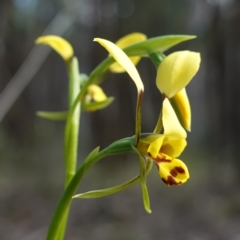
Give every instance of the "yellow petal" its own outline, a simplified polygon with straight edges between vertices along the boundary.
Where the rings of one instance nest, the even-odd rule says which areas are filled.
[[[54,49],[65,61],[68,61],[73,55],[73,49],[69,42],[68,42],[64,39],[58,36],[50,35],[46,36],[40,37],[36,39],[36,44],[43,44],[48,45]]]
[[[201,59],[200,58],[200,54],[195,52],[185,51],[178,51],[180,52],[175,52],[164,58],[158,69],[156,83],[159,90],[169,98],[171,98],[178,92],[187,85],[197,72],[199,68]]]
[[[118,47],[122,49],[136,43],[143,41],[147,39],[146,35],[145,35],[141,33],[132,33],[125,36],[120,39],[115,43]],[[117,63],[113,63],[110,67],[110,69],[112,72],[119,73],[125,72],[124,68],[123,68]],[[134,64],[135,66],[140,61],[141,57],[137,56],[132,56],[134,57],[129,57]]]
[[[186,132],[181,125],[168,99],[166,97],[163,102],[162,113],[162,119],[164,131],[164,135],[174,138],[174,137],[177,139],[185,139],[187,135],[186,136]]]
[[[164,135],[160,135],[160,137],[158,138],[150,144],[147,150],[148,156],[154,159],[156,158],[158,154],[163,143],[163,141],[165,137]]]
[[[175,158],[179,156],[183,151],[185,148],[187,144],[186,140],[184,139],[176,139],[166,138],[166,136],[163,142],[161,147],[160,152],[165,154],[173,158]]]
[[[141,154],[145,155],[143,156],[147,156],[151,157],[148,154],[148,149],[150,144],[155,141],[160,137],[164,135],[158,134],[148,134],[144,136],[141,136],[141,137],[138,143],[137,148]],[[159,147],[158,151],[160,149],[160,145]]]
[[[141,79],[137,70],[132,62],[126,54],[117,46],[113,43],[107,40],[98,38],[95,38],[94,41],[96,41],[100,43],[110,54],[128,73],[132,79],[135,83],[138,90],[138,93],[142,92],[144,89],[144,87]]]
[[[191,129],[191,109],[188,97],[185,88],[182,89],[182,90],[172,97],[174,98],[171,99],[171,103],[179,120],[181,124],[186,130],[190,131]]]
[[[187,166],[180,160],[176,159],[166,159],[166,161],[158,163],[157,164],[159,168],[159,172],[160,176],[165,184],[169,186],[175,185],[179,185],[185,182],[189,179],[189,174]]]

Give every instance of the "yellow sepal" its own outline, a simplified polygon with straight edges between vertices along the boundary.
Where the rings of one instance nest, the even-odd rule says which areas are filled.
[[[181,124],[186,130],[190,131],[191,129],[191,109],[189,100],[185,89],[184,87],[181,91],[174,95],[172,99],[170,101]]]
[[[171,136],[173,139],[174,137],[177,139],[185,139],[187,135],[186,136],[186,132],[181,125],[168,99],[166,97],[163,102],[162,111],[162,119],[164,131],[164,135],[169,136]]]
[[[134,65],[127,55],[117,46],[113,43],[107,40],[99,38],[95,38],[94,41],[96,41],[102,45],[110,54],[126,71],[130,76],[135,83],[136,87],[137,87],[138,93],[143,92],[144,88],[142,81],[138,72]]]
[[[157,164],[159,168],[159,173],[161,178],[166,185],[170,186],[175,185],[179,185],[185,182],[190,178],[187,166],[180,160],[178,159],[171,159],[170,157],[166,157],[165,161],[157,163]]]
[[[125,36],[120,39],[115,43],[118,47],[122,49],[136,43],[143,41],[147,39],[146,35],[145,35],[141,33],[132,33]],[[113,63],[110,67],[110,71],[117,73],[120,73],[125,72],[125,69],[122,67],[117,63]],[[134,57],[129,57],[130,59],[133,63],[136,66],[139,61],[140,61],[141,57],[137,56],[132,56]]]
[[[199,68],[201,59],[200,54],[196,52],[186,51],[178,51],[180,52],[175,52],[167,56],[161,63],[157,71],[157,76],[156,83],[158,87],[162,94],[165,94],[168,98],[172,98],[173,96],[187,85],[197,72]]]
[[[58,36],[50,35],[46,36],[45,36],[37,38],[35,42],[37,43],[35,44],[43,44],[48,45],[54,49],[65,61],[67,61],[73,56],[74,52],[72,47],[69,42],[68,42],[64,39]]]

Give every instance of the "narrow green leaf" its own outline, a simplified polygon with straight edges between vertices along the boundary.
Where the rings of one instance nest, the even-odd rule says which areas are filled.
[[[105,108],[111,104],[114,100],[114,97],[110,97],[105,100],[100,102],[93,102],[86,104],[82,103],[82,109],[86,111],[94,111],[99,110]]]
[[[131,45],[126,48],[123,49],[126,54],[132,56],[132,55],[136,55],[145,56],[158,51],[163,52],[176,45],[184,41],[190,40],[196,38],[196,36],[188,35],[166,35],[168,36],[163,36],[151,38],[141,42]]]
[[[60,112],[49,112],[40,111],[36,112],[36,115],[43,118],[50,120],[66,120],[68,115],[68,111]]]
[[[98,147],[97,147],[91,151],[89,155],[88,155],[84,161],[86,163],[91,159],[97,154],[98,154],[98,153],[100,149],[99,145]]]
[[[91,191],[79,194],[76,195],[71,198],[98,198],[110,195],[124,190],[132,186],[140,181],[140,176],[136,176],[136,177],[128,181],[113,187],[108,188],[104,189],[96,190]]]
[[[106,148],[105,147],[104,152],[107,154],[105,155],[110,155],[121,154],[133,152],[133,146],[134,138],[135,136],[132,137],[124,138],[116,141],[111,144]]]
[[[148,191],[146,184],[145,180],[144,182],[143,180],[141,184],[142,188],[142,192],[144,207],[147,212],[150,213],[152,212],[150,208],[150,202],[149,198]]]
[[[135,148],[133,148],[135,152],[138,156],[139,157],[140,169],[140,178],[142,190],[142,194],[144,207],[147,212],[150,213],[152,212],[150,208],[150,202],[147,188],[146,183],[146,178],[149,171],[149,167],[151,169],[152,164],[150,163],[148,162],[150,161],[145,162],[145,160],[141,154],[138,150],[138,149],[134,147]]]

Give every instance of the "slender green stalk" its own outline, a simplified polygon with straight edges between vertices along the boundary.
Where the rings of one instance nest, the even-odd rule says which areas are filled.
[[[72,200],[72,196],[73,196],[82,178],[89,168],[95,163],[104,157],[112,155],[125,153],[132,152],[132,138],[127,138],[115,142],[108,147],[101,151],[102,152],[96,153],[99,149],[96,149],[88,156],[75,174],[65,190],[57,208],[49,228],[49,231],[47,236],[47,240],[60,240],[59,236],[62,231],[65,216],[68,212],[68,210]]]
[[[158,119],[157,123],[153,132],[154,133],[160,133],[163,127],[162,118],[162,105],[161,108]],[[165,98],[165,95],[162,95],[162,104]]]
[[[63,226],[63,223],[65,223],[67,212],[68,214],[70,203],[71,205],[72,198],[82,178],[87,170],[97,161],[105,156],[105,152],[98,154],[94,157],[88,162],[83,163],[79,170],[76,173],[68,185],[64,193],[56,210],[50,226],[47,238],[47,240],[59,240],[60,234],[63,230],[61,229],[66,226]]]
[[[163,126],[162,121],[162,110],[160,110],[160,111],[157,123],[153,132],[154,133],[160,133],[160,131],[161,131]]]
[[[76,171],[77,161],[78,144],[78,140],[80,120],[80,111],[81,113],[80,105],[79,101],[74,110],[72,117],[68,121],[66,125],[65,132],[65,149],[64,147],[65,155],[65,167],[66,173],[65,184],[65,188],[66,188],[74,175]],[[69,109],[71,109],[75,99],[80,91],[79,69],[78,64],[76,57],[74,57],[67,63],[69,78]],[[64,214],[61,220],[60,228],[58,234],[58,240],[63,240],[64,238],[66,226],[68,221],[68,217],[70,208],[70,204],[66,209]],[[66,128],[68,124],[69,128]]]
[[[67,186],[70,181],[74,175],[76,171],[77,158],[78,146],[78,140],[80,121],[80,102],[78,101],[71,117],[72,118],[68,118],[67,124],[69,127],[68,129],[66,125],[65,132],[65,154],[66,176],[66,180],[65,185]],[[79,71],[78,62],[75,56],[73,59],[68,63],[69,83],[69,109],[71,109],[73,105],[76,98],[80,92],[80,86]]]
[[[161,52],[155,52],[150,54],[149,53],[149,57],[154,64],[156,68],[157,70],[159,66],[165,57],[165,55]],[[160,110],[160,111],[157,123],[153,132],[154,133],[159,133],[162,129],[163,125],[162,124],[162,110]],[[164,100],[165,96],[163,94],[162,100]]]

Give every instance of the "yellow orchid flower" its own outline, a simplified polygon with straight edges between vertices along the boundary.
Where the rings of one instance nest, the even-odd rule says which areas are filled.
[[[145,35],[141,33],[135,32],[137,33],[132,33],[125,36],[120,39],[115,43],[118,47],[122,49],[136,43],[143,41],[147,39],[146,35]],[[125,72],[125,69],[120,65],[116,62],[111,65],[109,69],[111,69],[109,70],[116,73],[120,73]],[[140,61],[141,57],[137,56],[132,56],[134,57],[129,57],[134,64],[135,66]]]
[[[67,61],[71,59],[74,53],[73,49],[69,42],[68,42],[64,39],[58,36],[53,35],[49,35],[47,36],[43,36],[36,39],[36,44],[43,44],[48,45],[54,49],[65,61]]]
[[[185,88],[184,88],[176,94],[171,98],[171,103],[179,120],[181,124],[186,130],[190,131],[191,129],[191,109],[189,100]]]
[[[162,94],[164,94],[167,98],[171,98],[177,93],[181,90],[187,85],[197,72],[199,70],[201,58],[199,53],[195,52],[187,51],[180,51],[172,53],[165,58],[163,60],[159,66],[157,72],[156,84]]]
[[[165,99],[163,103],[162,119],[163,119],[164,134],[151,134],[141,137],[139,142],[137,148],[141,154],[151,159],[157,164],[159,171],[160,176],[165,184],[169,186],[175,185],[179,185],[187,181],[189,177],[189,173],[186,165],[180,160],[176,159],[182,152],[185,148],[187,144],[186,139],[186,132],[180,124],[174,111],[168,99]]]

